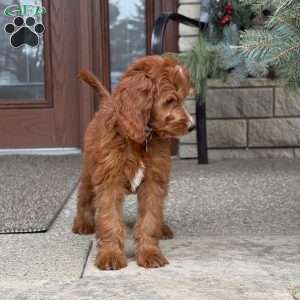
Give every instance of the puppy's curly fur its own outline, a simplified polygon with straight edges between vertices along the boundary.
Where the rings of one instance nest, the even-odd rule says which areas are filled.
[[[119,269],[128,265],[124,251],[125,227],[122,220],[122,202],[126,194],[136,192],[138,199],[138,215],[134,235],[136,243],[136,257],[138,265],[148,268],[164,266],[168,262],[159,248],[159,238],[173,238],[172,230],[163,222],[163,212],[164,200],[167,194],[171,163],[170,158],[170,138],[185,134],[192,125],[192,119],[184,107],[183,102],[190,90],[190,83],[187,70],[172,58],[163,58],[159,56],[149,56],[136,60],[128,69],[111,95],[106,91],[94,75],[86,71],[81,72],[81,78],[93,87],[102,98],[100,109],[90,123],[86,132],[84,145],[84,161],[82,170],[77,211],[73,226],[73,233],[90,234],[96,232],[99,250],[96,259],[96,266],[104,270]]]

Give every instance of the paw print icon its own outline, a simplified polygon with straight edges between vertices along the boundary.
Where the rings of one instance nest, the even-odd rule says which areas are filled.
[[[17,48],[23,45],[28,45],[32,47],[36,47],[39,44],[40,38],[43,33],[45,29],[42,23],[38,23],[36,25],[36,20],[32,17],[28,17],[25,19],[19,16],[14,19],[13,23],[7,23],[4,29],[6,33],[11,34],[10,39],[11,46]]]

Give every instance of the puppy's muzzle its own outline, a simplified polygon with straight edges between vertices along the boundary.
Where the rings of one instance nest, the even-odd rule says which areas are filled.
[[[196,127],[195,128],[195,123],[193,118],[190,114],[184,106],[184,108],[185,112],[188,119],[187,128],[188,126],[188,132],[189,132],[193,131]]]

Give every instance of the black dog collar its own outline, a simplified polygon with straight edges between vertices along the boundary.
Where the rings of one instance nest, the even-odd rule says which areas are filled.
[[[145,142],[145,151],[148,152],[148,143],[151,141],[152,137],[154,131],[153,128],[152,128],[147,125],[146,124],[145,131],[147,134],[147,136]]]

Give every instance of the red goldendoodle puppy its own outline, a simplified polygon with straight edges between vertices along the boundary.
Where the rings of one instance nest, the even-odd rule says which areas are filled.
[[[102,98],[100,108],[89,125],[85,135],[84,158],[79,194],[77,213],[73,226],[73,233],[88,234],[96,232],[99,250],[96,259],[96,266],[104,270],[120,269],[128,265],[124,250],[125,227],[122,221],[122,203],[125,195],[131,193],[137,193],[138,201],[138,215],[134,233],[136,244],[136,257],[138,265],[148,268],[165,266],[168,262],[159,248],[159,238],[171,238],[173,234],[169,227],[163,222],[163,213],[164,201],[167,195],[170,169],[170,138],[181,136],[194,127],[192,118],[184,107],[183,103],[190,90],[190,83],[187,70],[173,58],[163,58],[159,56],[149,56],[136,60],[128,69],[110,96],[94,75],[88,72],[81,72],[81,78],[93,87]]]

